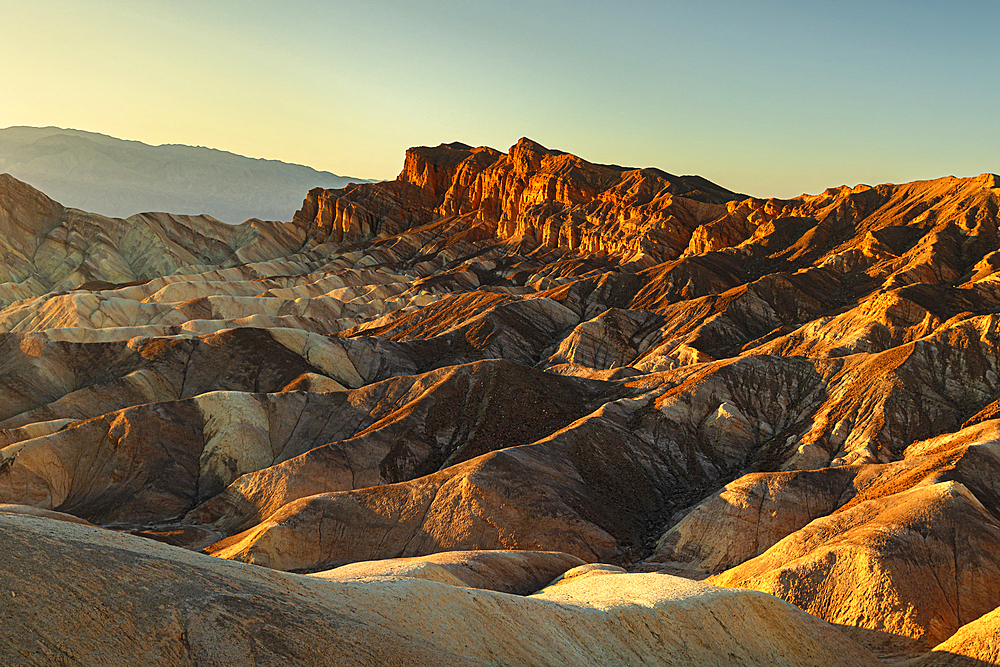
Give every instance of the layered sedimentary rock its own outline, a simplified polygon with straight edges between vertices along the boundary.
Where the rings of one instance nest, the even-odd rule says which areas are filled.
[[[903,643],[913,638],[924,651],[950,636],[962,625],[993,609],[1000,566],[996,555],[1000,539],[1000,526],[965,487],[955,482],[944,482],[857,504],[848,510],[820,518],[780,541],[762,555],[720,574],[711,581],[724,585],[737,584],[775,594],[837,624],[853,628],[851,632],[888,652]]]
[[[211,221],[163,215],[114,220],[72,211],[6,176],[0,183],[7,303],[0,315],[0,502],[45,515],[55,513],[233,560],[331,580],[380,582],[400,576],[522,593],[564,566],[587,562],[595,573],[628,570],[674,582],[662,572],[771,593],[834,625],[884,658],[940,660],[953,644],[956,655],[990,655],[1000,534],[1000,414],[1000,259],[996,256],[1000,179],[993,174],[895,185],[841,187],[788,200],[746,198],[696,177],[594,164],[524,139],[505,152],[456,144],[410,149],[397,181],[310,192],[292,222],[221,227]],[[712,599],[707,585],[684,589],[688,600]]]

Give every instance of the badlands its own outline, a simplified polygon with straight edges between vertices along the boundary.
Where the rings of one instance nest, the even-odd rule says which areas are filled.
[[[594,164],[523,138],[506,153],[457,143],[409,149],[397,180],[310,191],[292,221],[227,225],[208,217],[149,213],[118,220],[65,207],[7,174],[0,178],[0,665],[155,665],[983,665],[1000,663],[1000,178],[993,174],[892,185],[840,187],[788,200],[751,198],[696,177]]]

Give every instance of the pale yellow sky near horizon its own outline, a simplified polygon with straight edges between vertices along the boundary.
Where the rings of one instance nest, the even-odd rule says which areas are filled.
[[[276,159],[361,178],[394,178],[408,146],[457,141],[505,150],[522,136],[596,162],[657,167],[673,173],[696,173],[733,190],[760,196],[792,196],[842,184],[893,182],[1000,171],[1000,130],[995,123],[1000,92],[978,68],[995,61],[998,50],[988,28],[1000,15],[995,2],[959,2],[945,10],[924,2],[844,3],[835,15],[792,2],[762,1],[751,10],[736,2],[677,2],[577,3],[571,12],[562,3],[407,3],[385,0],[359,3],[150,1],[0,0],[0,57],[6,65],[0,105],[0,124],[70,127],[148,143],[204,145],[254,157]]]

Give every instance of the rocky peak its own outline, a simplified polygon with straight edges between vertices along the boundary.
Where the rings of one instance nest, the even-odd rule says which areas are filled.
[[[396,180],[418,186],[430,202],[436,207],[452,184],[457,167],[472,154],[473,148],[458,141],[433,147],[413,147],[406,151],[403,168]]]
[[[508,155],[516,173],[526,175],[542,168],[543,159],[548,156],[563,156],[568,154],[557,151],[550,150],[538,143],[523,136],[518,142],[509,149]]]
[[[683,251],[696,227],[726,213],[721,205],[742,197],[697,176],[678,177],[656,169],[636,169],[590,163],[572,154],[548,148],[528,138],[522,138],[505,153],[486,147],[473,148],[458,142],[431,147],[417,147],[407,150],[402,171],[394,182],[359,186],[349,190],[312,190],[294,221],[319,240],[360,240],[388,232],[395,233],[430,220],[461,216],[468,227],[481,227],[479,233],[502,240],[525,236],[544,246],[613,254],[647,262],[676,257]]]

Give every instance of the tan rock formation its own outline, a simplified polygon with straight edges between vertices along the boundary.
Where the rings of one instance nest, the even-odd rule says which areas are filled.
[[[389,483],[411,480],[491,451],[528,444],[558,431],[618,394],[621,389],[601,383],[562,379],[506,362],[483,362],[372,384],[338,399],[312,401],[295,415],[296,438],[284,446],[273,464],[237,478],[226,490],[190,512],[184,521],[211,525],[213,529],[229,534],[246,530],[292,501],[321,493],[352,490]],[[285,410],[278,410],[278,399],[271,397],[267,410],[273,430],[291,415]],[[324,424],[320,435],[305,436],[312,421]],[[336,406],[336,418],[323,414]]]
[[[1000,524],[961,483],[944,482],[905,491],[885,498],[863,502],[841,512],[818,519],[778,543],[760,556],[710,579],[720,585],[739,585],[769,592],[848,630],[855,637],[884,655],[922,653],[944,640],[965,624],[992,610],[997,605],[993,591],[1000,576]]]
[[[698,177],[676,177],[655,169],[628,169],[591,164],[569,154],[549,150],[528,139],[522,139],[505,154],[486,148],[473,149],[460,143],[410,149],[398,179],[388,186],[360,186],[342,191],[313,191],[294,220],[309,232],[318,231],[337,240],[362,238],[387,231],[392,234],[429,219],[426,215],[459,216],[488,233],[506,239],[530,235],[543,245],[587,252],[609,252],[635,259],[648,255],[658,258],[677,257],[687,244],[694,227],[725,212],[721,205],[739,196]],[[412,211],[419,207],[426,211],[423,220]]]
[[[539,591],[566,573],[583,566],[583,561],[570,555],[556,552],[520,551],[447,551],[421,557],[358,562],[309,575],[331,581],[377,581],[404,578],[418,578],[447,584],[520,595],[526,595]]]
[[[0,563],[0,661],[26,665],[65,664],[152,665],[239,663],[251,655],[257,664],[348,665],[597,665],[654,662],[664,664],[876,665],[874,658],[828,625],[776,599],[755,592],[716,588],[661,575],[584,576],[528,597],[445,584],[404,575],[350,582],[280,573],[223,561],[123,534],[61,522],[0,514],[0,543],[6,556]]]

